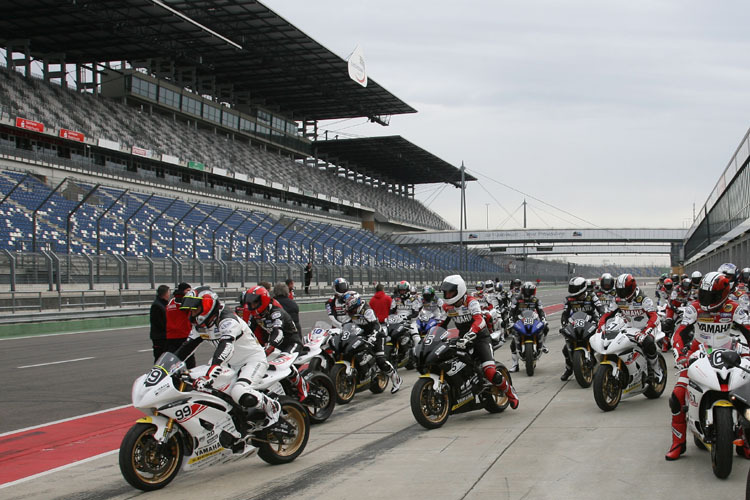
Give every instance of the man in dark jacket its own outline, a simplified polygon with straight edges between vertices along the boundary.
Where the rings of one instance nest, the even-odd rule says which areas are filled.
[[[312,270],[312,263],[310,262],[309,261],[305,268],[304,273],[304,285],[305,294],[309,294],[309,289],[312,278],[313,271]]]
[[[154,361],[162,354],[167,351],[166,324],[166,307],[169,300],[170,288],[166,285],[160,285],[157,289],[157,295],[150,309],[150,337],[152,342]]]
[[[393,299],[384,292],[384,287],[382,283],[378,283],[375,290],[375,293],[369,302],[370,307],[371,307],[380,323],[384,323],[388,316],[389,315]]]
[[[277,300],[284,310],[291,316],[292,320],[296,327],[299,334],[302,334],[299,317],[299,307],[294,300],[289,298],[289,289],[285,283],[278,282],[273,288],[273,298]]]

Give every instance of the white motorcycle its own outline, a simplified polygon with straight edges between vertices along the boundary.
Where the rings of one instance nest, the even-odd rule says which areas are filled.
[[[687,405],[687,416],[688,430],[693,432],[695,445],[701,449],[709,449],[713,471],[716,476],[722,479],[728,477],[732,470],[733,448],[741,429],[736,409],[731,401],[730,393],[750,382],[750,360],[743,358],[733,349],[718,348],[714,349],[701,344],[699,349],[691,356],[688,371],[689,379]]]
[[[278,422],[266,428],[261,427],[266,415],[262,410],[248,410],[235,403],[229,394],[223,391],[229,388],[236,377],[235,370],[225,370],[214,383],[215,387],[199,392],[192,389],[193,378],[206,372],[206,365],[193,368],[191,377],[182,361],[172,353],[164,353],[149,372],[135,380],[132,391],[133,406],[149,416],[140,419],[126,434],[120,446],[119,457],[120,470],[129,484],[145,492],[162,488],[171,482],[181,469],[187,472],[244,458],[257,449],[258,457],[271,464],[287,463],[296,459],[304,450],[309,436],[309,420],[305,408],[291,398],[279,396],[282,412]],[[264,386],[273,389],[278,380],[271,374]],[[289,361],[285,359],[276,365]]]
[[[630,397],[642,393],[649,399],[659,398],[665,389],[667,381],[667,370],[666,363],[661,353],[657,351],[658,362],[663,375],[661,383],[655,384],[648,378],[648,362],[645,355],[634,339],[641,329],[629,327],[627,322],[618,314],[608,321],[602,332],[590,336],[589,342],[598,363],[593,380],[593,390],[596,403],[602,411],[613,411],[624,397]],[[665,337],[659,329],[655,329],[655,340],[657,344]]]
[[[307,408],[311,423],[315,424],[323,422],[329,418],[335,408],[336,394],[334,383],[324,368],[327,365],[333,366],[333,359],[323,351],[330,335],[329,327],[326,323],[318,327],[317,323],[315,328],[303,338],[304,346],[301,353],[294,361],[295,368],[307,383],[307,395],[301,403]],[[290,386],[284,388],[290,390],[296,389]]]

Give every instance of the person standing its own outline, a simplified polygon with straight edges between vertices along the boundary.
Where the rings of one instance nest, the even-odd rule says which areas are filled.
[[[309,294],[309,288],[311,283],[312,277],[312,263],[308,262],[305,268],[304,273],[304,285],[305,294]]]
[[[166,285],[160,285],[157,289],[156,297],[150,308],[150,338],[152,342],[154,361],[162,354],[167,351],[166,324],[166,309],[169,299],[170,288]]]
[[[287,286],[289,291],[288,296],[289,299],[293,300],[296,298],[294,293],[294,289],[295,283],[293,279],[289,278],[285,280],[286,287]]]
[[[297,331],[300,335],[302,333],[299,316],[299,307],[294,300],[289,297],[290,293],[289,289],[285,283],[277,283],[273,289],[273,297],[291,317],[293,322],[297,329]]]
[[[382,283],[378,283],[375,289],[375,293],[369,302],[370,307],[371,307],[380,323],[384,323],[388,316],[391,308],[392,298],[384,292],[384,286]]]
[[[173,353],[177,351],[182,344],[188,337],[192,329],[190,321],[190,312],[186,310],[181,310],[180,307],[185,296],[190,294],[192,290],[191,286],[187,283],[182,282],[178,285],[173,294],[172,298],[166,306],[166,350]],[[192,354],[186,361],[186,365],[189,369],[195,367],[195,358]]]

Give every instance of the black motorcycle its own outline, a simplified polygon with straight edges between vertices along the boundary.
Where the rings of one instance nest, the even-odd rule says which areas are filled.
[[[458,339],[457,333],[451,333],[440,327],[434,327],[416,347],[416,360],[417,370],[422,374],[413,387],[410,400],[411,410],[418,423],[428,429],[440,428],[451,414],[463,413],[483,408],[492,414],[504,411],[509,405],[509,400],[497,387],[487,381],[478,365],[471,356],[471,350],[460,349],[455,346]],[[501,363],[496,362],[496,369],[512,384],[508,369]]]
[[[591,386],[596,365],[596,360],[593,355],[589,344],[589,339],[596,331],[597,327],[597,323],[593,321],[593,317],[582,310],[571,315],[568,319],[567,323],[560,331],[564,338],[566,343],[576,381],[581,387],[586,388]]]
[[[388,341],[386,344],[386,355],[389,360],[396,369],[406,367],[409,369],[413,368],[412,349],[412,343],[410,321],[405,319],[401,315],[392,314],[386,318],[386,325],[388,337]]]
[[[330,376],[333,381],[336,391],[336,401],[340,404],[346,404],[350,402],[356,393],[367,388],[374,394],[382,393],[386,388],[389,380],[386,374],[381,371],[376,364],[374,344],[368,339],[364,337],[362,329],[352,323],[346,323],[342,328],[341,334],[337,336],[332,336],[330,345],[333,350],[335,363],[331,370]]]

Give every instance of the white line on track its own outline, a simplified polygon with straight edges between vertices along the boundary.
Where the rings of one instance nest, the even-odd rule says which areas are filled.
[[[51,365],[66,363],[81,361],[86,360],[94,359],[94,357],[85,357],[83,358],[79,358],[70,360],[66,360],[53,362],[43,363],[31,365],[27,365],[16,367],[19,369],[44,366]]]
[[[143,349],[141,350],[136,351],[138,352],[149,352],[153,350],[154,349]]]
[[[0,485],[0,489],[6,488],[12,486],[35,479],[45,476],[52,473],[67,469],[72,467],[114,454],[119,452],[119,448],[91,457],[78,461],[55,468],[36,474],[26,477],[7,483]]]

